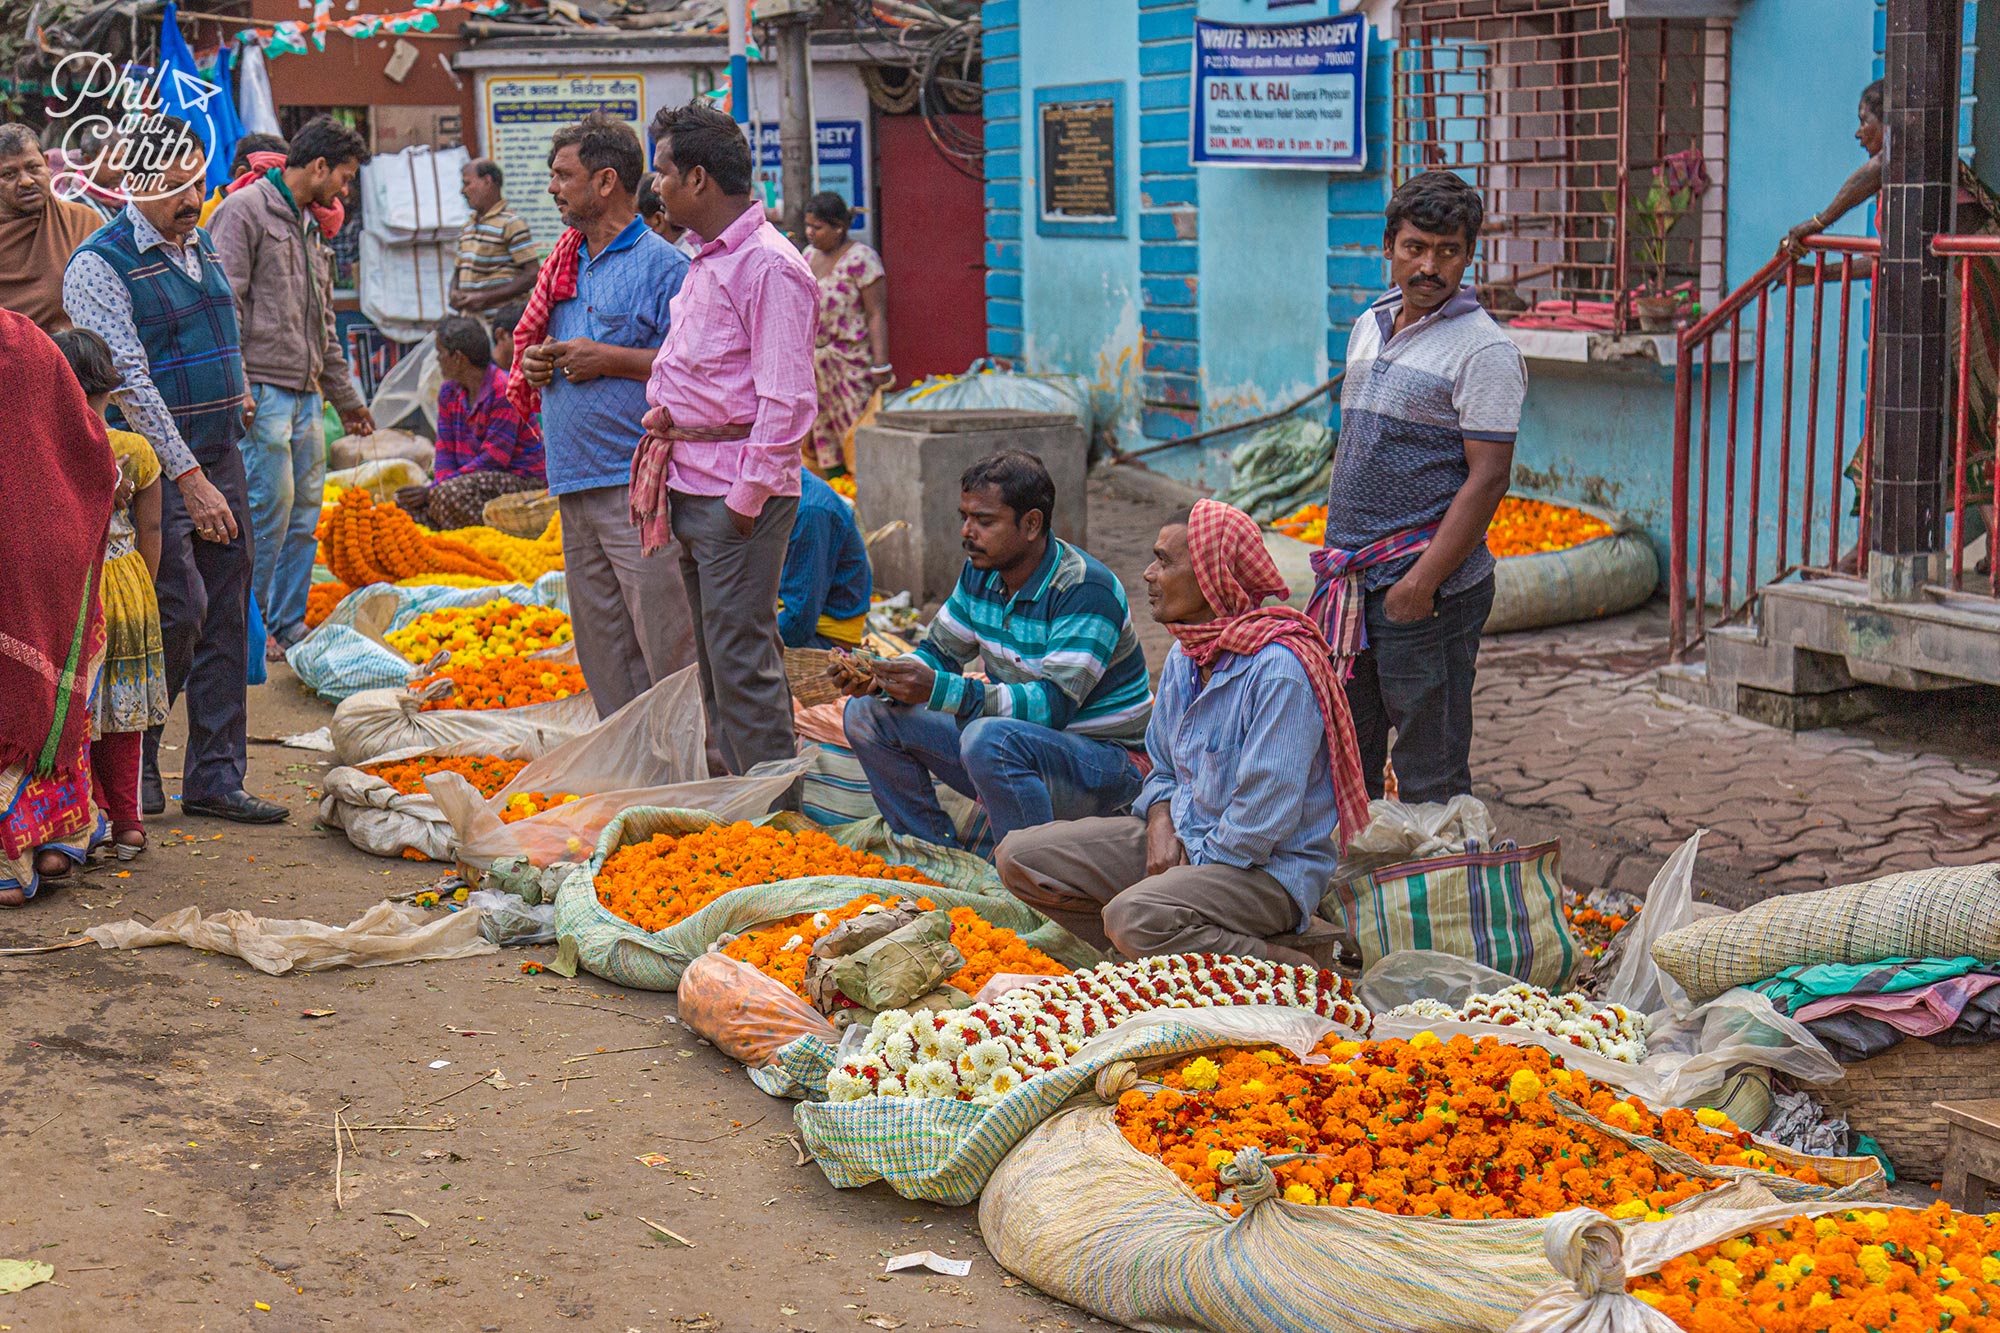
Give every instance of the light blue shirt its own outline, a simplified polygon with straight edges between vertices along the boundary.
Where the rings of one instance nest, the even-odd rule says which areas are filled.
[[[669,304],[688,272],[688,257],[636,219],[594,257],[586,247],[579,255],[576,296],[552,307],[548,337],[559,340],[582,338],[620,347],[658,350],[669,328]],[[648,409],[645,380],[604,377],[576,385],[558,374],[542,392],[542,424],[548,488],[555,495],[628,483],[633,455],[642,433],[641,421]]]
[[[1337,819],[1324,721],[1309,680],[1293,653],[1276,643],[1253,655],[1223,654],[1204,687],[1191,660],[1177,644],[1166,659],[1145,741],[1153,766],[1133,809],[1142,818],[1160,800],[1169,800],[1173,823],[1191,863],[1265,870],[1279,881],[1300,907],[1300,928],[1316,910],[1339,860],[1333,840]]]

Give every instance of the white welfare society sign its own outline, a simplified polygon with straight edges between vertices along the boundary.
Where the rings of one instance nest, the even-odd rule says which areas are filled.
[[[1221,166],[1258,166],[1359,171],[1367,165],[1363,121],[1367,23],[1362,14],[1278,25],[1196,21],[1191,156],[1194,163]]]

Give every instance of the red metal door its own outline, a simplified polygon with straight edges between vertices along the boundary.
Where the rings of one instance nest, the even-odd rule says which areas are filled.
[[[983,184],[948,163],[929,140],[921,115],[876,115],[875,142],[878,160],[879,246],[886,272],[890,354],[900,387],[930,374],[962,372],[986,352]],[[983,129],[979,115],[952,116],[958,127],[976,140]]]

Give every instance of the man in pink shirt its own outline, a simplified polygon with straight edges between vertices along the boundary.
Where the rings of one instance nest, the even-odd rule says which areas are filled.
[[[752,157],[745,135],[729,116],[699,99],[684,107],[663,109],[652,121],[659,194],[669,217],[701,242],[670,311],[670,326],[647,383],[646,437],[634,457],[630,505],[647,551],[679,539],[708,717],[732,772],[741,773],[760,761],[792,759],[796,747],[777,619],[778,589],[800,489],[801,443],[818,415],[813,360],[819,290],[807,263],[751,199]]]

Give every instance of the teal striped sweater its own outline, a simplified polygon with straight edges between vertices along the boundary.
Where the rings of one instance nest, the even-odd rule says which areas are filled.
[[[916,653],[938,672],[929,707],[968,720],[983,716],[1013,718],[1137,748],[1143,746],[1153,701],[1143,651],[1134,630],[1125,593],[1117,579],[1098,559],[1053,538],[1043,561],[1019,593],[1009,597],[999,573],[967,566]],[[982,659],[987,682],[970,681],[961,673],[974,658]]]

